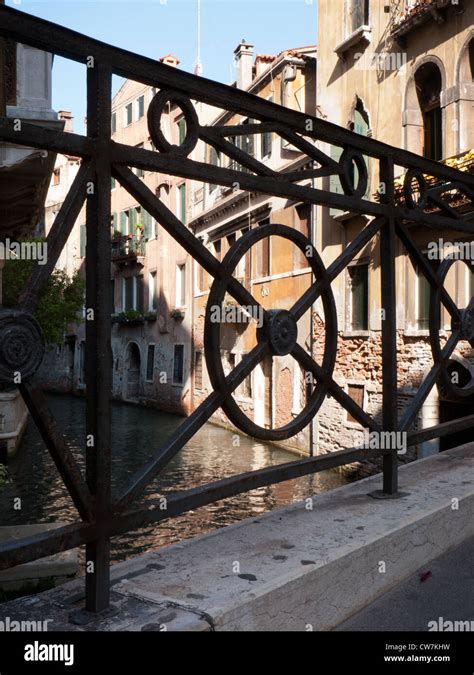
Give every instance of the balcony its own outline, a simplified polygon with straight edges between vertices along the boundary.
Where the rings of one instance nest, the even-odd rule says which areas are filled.
[[[474,174],[474,148],[468,151],[443,160],[439,163],[464,172]],[[445,193],[443,201],[452,208],[462,213],[471,212],[473,208],[472,201],[463,193],[456,189]],[[398,204],[405,204],[405,198],[403,188],[406,173],[395,179],[395,199]],[[424,174],[423,176],[428,188],[435,187],[443,183],[435,177]],[[436,211],[437,207],[433,205],[426,208],[425,211]],[[380,193],[378,191],[373,197],[380,202]],[[416,187],[412,193],[415,200],[417,199]]]
[[[439,25],[445,22],[445,11],[448,7],[453,5],[452,0],[392,0],[390,10],[391,18],[391,23],[390,32],[392,37],[400,43],[405,39],[406,35],[431,20],[435,20]]]
[[[117,232],[112,238],[112,261],[117,264],[143,264],[142,258],[145,256],[145,239],[139,235],[123,235]]]

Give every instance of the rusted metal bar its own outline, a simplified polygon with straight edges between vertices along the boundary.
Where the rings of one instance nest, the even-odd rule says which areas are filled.
[[[362,248],[376,235],[384,221],[384,218],[376,218],[361,231],[328,268],[327,276],[330,283],[344,270],[347,265]],[[311,307],[321,294],[326,284],[325,281],[318,281],[307,289],[303,295],[296,301],[291,310],[296,319],[299,320]]]
[[[47,238],[48,252],[46,264],[36,264],[29,279],[26,290],[20,299],[20,306],[25,311],[33,313],[36,308],[39,298],[56,264],[76,221],[86,197],[86,185],[93,175],[90,163],[82,164],[64,201],[56,217]]]
[[[405,410],[400,421],[400,431],[407,431],[415,419],[432,388],[436,383],[440,375],[442,370],[446,365],[461,336],[461,332],[455,329],[441,352],[441,358],[439,362],[434,365],[423,381],[412,400]]]
[[[110,311],[111,301],[110,278],[111,254],[111,233],[110,229],[111,207],[110,185],[111,181],[110,149],[111,97],[112,72],[107,64],[95,61],[87,72],[88,103],[87,110],[87,133],[94,143],[96,150],[94,192],[88,196],[87,209],[86,278],[86,398],[87,417],[86,468],[87,481],[96,503],[95,511],[97,532],[97,539],[86,546],[86,610],[97,612],[106,609],[109,604],[110,562],[110,539],[107,533],[107,526],[111,516],[111,406],[112,370],[111,327]]]
[[[219,279],[223,277],[223,271],[222,266],[219,262],[210,252],[192,233],[151,191],[129,168],[113,165],[112,170],[115,177],[121,184],[160,224],[209,274]],[[252,295],[236,278],[230,277],[228,281],[228,292],[243,305],[251,306],[264,313],[264,309]]]
[[[128,482],[115,503],[114,511],[121,511],[135,499],[158,473],[164,468],[186,443],[202,426],[220,406],[228,393],[234,391],[261,360],[266,352],[266,346],[258,343],[242,360],[226,379],[227,390],[210,394],[167,440],[163,446]]]
[[[63,436],[59,430],[54,419],[49,410],[43,393],[30,379],[19,384],[20,392],[51,456],[74,503],[80,515],[83,520],[92,520],[94,512],[94,502],[91,493],[71,452],[67,446]]]
[[[415,154],[357,134],[325,120],[283,107],[244,91],[158,63],[154,60],[111,46],[55,24],[8,7],[0,7],[0,36],[8,36],[20,42],[48,51],[54,46],[53,53],[87,64],[90,57],[102,62],[112,64],[115,74],[157,87],[167,87],[180,92],[192,99],[201,101],[220,108],[249,116],[265,118],[265,121],[273,121],[308,136],[333,144],[351,146],[364,154],[381,159],[388,157],[397,165],[416,168],[425,173],[449,180],[456,180],[474,187],[474,176],[462,175],[456,170]]]
[[[30,123],[22,120],[21,127],[21,135],[15,127],[15,120],[8,118],[0,118],[0,139],[3,141],[40,149],[48,150],[54,153],[69,154],[84,158],[89,158],[95,154],[94,146],[91,140],[86,137],[72,133],[67,133]]]
[[[474,415],[471,415],[443,423],[408,434],[407,446],[411,446],[431,440],[444,437],[462,431],[469,429],[473,429],[474,434]]]
[[[380,244],[381,283],[382,333],[382,384],[383,398],[382,407],[383,431],[395,431],[398,425],[397,412],[397,326],[396,313],[397,309],[396,300],[396,243],[394,218],[391,214],[381,229]],[[383,486],[382,491],[384,495],[395,495],[398,490],[398,458],[397,449],[393,448],[391,452],[383,456]],[[386,188],[381,200],[393,209],[394,199],[394,168],[393,161],[389,158],[385,158],[380,163],[380,182]]]
[[[0,37],[0,117],[6,116],[6,73],[5,48],[5,43],[4,39]],[[4,0],[0,0],[0,6],[4,4]]]
[[[425,256],[421,253],[405,227],[401,224],[397,222],[396,227],[397,234],[403,243],[413,264],[419,267],[422,272],[429,282],[431,287],[439,290],[441,298],[446,308],[454,319],[459,322],[461,317],[460,311],[447,291],[436,275]]]
[[[23,564],[64,551],[70,550],[93,540],[96,536],[95,523],[74,523],[62,527],[49,530],[29,536],[0,543],[0,570],[8,569],[17,565]]]
[[[324,371],[298,343],[291,354],[307,372],[311,372],[318,381],[326,383],[330,394],[336,400],[364,427],[374,431],[381,431],[380,425],[361,408],[348,395],[333,379],[330,374]]]
[[[129,505],[220,406],[242,429],[264,438],[287,437],[311,420],[326,394],[333,396],[364,427],[374,431],[408,430],[433,385],[438,381],[458,340],[470,335],[469,323],[442,286],[444,279],[433,272],[408,233],[410,225],[474,234],[474,225],[441,199],[444,192],[456,188],[473,200],[474,176],[354,133],[323,120],[273,104],[241,90],[204,79],[105,44],[15,10],[0,6],[0,35],[88,65],[88,137],[59,132],[24,122],[20,139],[11,119],[0,118],[0,140],[77,156],[86,160],[48,237],[50,253],[47,267],[34,270],[23,300],[22,326],[30,326],[32,336],[36,328],[31,316],[48,273],[52,271],[81,207],[85,182],[92,179],[95,191],[88,196],[86,273],[87,281],[86,347],[87,417],[86,484],[52,419],[44,401],[31,382],[21,385],[23,394],[82,518],[89,521],[0,546],[0,569],[85,543],[88,567],[86,577],[86,608],[95,612],[107,608],[109,601],[109,537],[245,491],[382,454],[384,469],[383,494],[392,496],[397,490],[397,456],[394,450],[387,453],[357,448],[248,473],[168,496],[168,510],[146,508],[128,512]],[[261,309],[265,325],[257,334],[257,345],[227,377],[218,366],[219,342],[215,327],[205,330],[206,361],[215,390],[123,488],[112,508],[110,478],[111,466],[110,399],[112,379],[110,334],[110,182],[111,174],[215,280],[208,301],[221,300],[226,291],[241,304]],[[134,167],[231,187],[237,183],[242,190],[337,208],[374,217],[327,270],[315,250],[311,267],[315,280],[291,310],[266,310],[233,275],[239,257],[264,236],[284,236],[303,250],[308,239],[279,224],[266,225],[238,240],[220,263],[128,167]],[[337,341],[337,318],[330,283],[380,230],[382,290],[383,420],[382,427],[349,397],[333,379]],[[442,351],[432,346],[435,364],[397,425],[396,326],[395,267],[397,234],[414,262],[419,265],[437,295],[452,314],[454,332]],[[232,393],[266,354],[291,354],[318,382],[299,418],[281,429],[261,430],[233,406]],[[110,141],[112,72],[161,89],[150,105],[148,116],[149,132],[159,152],[140,149]],[[290,170],[274,171],[225,139],[232,135],[269,133],[277,133],[320,167],[300,171]],[[320,296],[323,303],[326,328],[324,366],[317,364],[297,342],[296,323]],[[182,107],[188,130],[183,146],[171,146],[161,133],[159,116],[170,99]],[[213,166],[187,159],[199,138],[228,155],[252,173]],[[396,202],[394,192],[394,164],[410,169],[406,178],[424,183],[424,199],[418,204],[411,197],[411,182],[404,184],[405,205]],[[387,186],[380,202],[363,198],[369,181],[363,155],[381,160],[381,180]],[[409,435],[410,444],[474,426],[470,417]],[[191,100],[202,101],[225,111],[217,127],[201,127]],[[299,184],[312,177],[340,175],[344,195]],[[338,163],[307,138],[341,147],[343,152]],[[261,121],[241,127],[223,125],[234,112]],[[438,317],[430,307],[430,339],[439,334]],[[358,186],[352,185],[348,177],[355,162],[359,172]],[[427,188],[423,173],[446,183]],[[440,213],[424,211],[430,202]],[[9,315],[6,319],[19,322],[20,318]],[[11,371],[2,365],[6,377]]]
[[[124,513],[112,519],[111,534],[119,534],[170,518],[220,500],[225,499],[255,489],[338,467],[354,462],[366,460],[380,454],[379,450],[359,448],[344,450],[299,460],[238,475],[209,484],[177,493],[166,495],[166,509],[156,508],[153,504],[149,507]]]

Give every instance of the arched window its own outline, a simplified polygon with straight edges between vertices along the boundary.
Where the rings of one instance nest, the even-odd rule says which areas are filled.
[[[443,153],[442,112],[440,101],[442,85],[442,80],[439,68],[433,62],[429,62],[419,67],[415,74],[415,80],[416,90],[421,112],[423,117],[423,155],[427,158],[438,161],[442,159]]]
[[[474,82],[474,38],[470,40],[468,47],[469,64],[471,80],[473,80]]]

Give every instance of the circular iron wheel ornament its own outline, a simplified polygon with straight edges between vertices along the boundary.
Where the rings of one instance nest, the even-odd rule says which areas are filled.
[[[187,157],[195,148],[199,138],[199,120],[195,109],[190,99],[186,96],[178,92],[171,90],[161,90],[153,98],[148,109],[147,117],[149,132],[155,146],[160,152],[173,154],[182,157]],[[171,144],[166,138],[161,128],[161,122],[165,107],[168,103],[170,104],[175,103],[182,110],[186,124],[186,135],[182,145]]]
[[[441,348],[439,342],[439,333],[441,322],[441,308],[440,291],[437,289],[431,292],[430,301],[429,324],[431,349],[435,365],[441,361]],[[472,298],[467,308],[461,311],[461,321],[460,325],[461,333],[460,340],[467,340],[474,349],[474,298]],[[474,379],[468,384],[462,387],[453,383],[445,367],[441,373],[440,380],[445,389],[451,393],[455,398],[465,398],[474,394]],[[437,275],[443,285],[451,266],[458,261],[454,258],[447,258],[442,261],[438,268]],[[470,261],[462,260],[467,266],[471,271]],[[455,328],[453,320],[451,328]]]
[[[403,193],[406,205],[411,209],[424,209],[427,204],[427,185],[423,174],[419,171],[415,169],[409,169],[406,174],[403,183]],[[413,194],[413,183],[417,182],[419,193],[419,198],[415,201]]]
[[[317,382],[303,410],[289,423],[279,428],[269,429],[257,425],[239,407],[226,383],[226,377],[220,356],[220,322],[212,321],[213,308],[222,307],[228,284],[238,263],[248,250],[259,241],[269,236],[279,236],[292,242],[305,254],[317,281],[328,280],[327,272],[319,255],[311,242],[301,233],[281,224],[267,224],[248,232],[236,242],[226,254],[221,264],[224,272],[223,278],[214,280],[210,290],[206,311],[204,334],[205,359],[211,383],[215,390],[227,393],[226,398],[221,407],[229,419],[236,427],[250,436],[261,440],[276,441],[287,439],[295,435],[308,425],[321,406],[327,393],[327,385],[323,382]],[[286,310],[264,310],[263,325],[257,329],[257,343],[267,343],[267,354],[283,356],[291,353],[297,342],[297,322],[292,313]],[[330,378],[335,365],[337,346],[337,316],[334,298],[329,282],[321,295],[325,318],[325,347],[322,368]]]
[[[21,377],[21,381],[33,375],[38,369],[43,359],[45,351],[45,343],[43,333],[36,319],[29,314],[15,310],[1,310],[0,315],[0,382],[18,383],[18,373]]]
[[[363,197],[366,193],[368,185],[368,174],[367,165],[363,156],[354,149],[346,148],[343,152],[340,159],[340,163],[342,170],[340,175],[340,179],[343,190],[346,195],[353,196],[357,198]],[[354,186],[354,164],[358,171],[358,183]]]

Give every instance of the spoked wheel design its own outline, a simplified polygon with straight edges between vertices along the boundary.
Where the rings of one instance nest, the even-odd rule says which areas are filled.
[[[212,285],[207,304],[205,324],[204,341],[206,362],[211,382],[215,390],[225,392],[225,399],[221,407],[235,426],[251,436],[264,440],[282,440],[290,438],[306,427],[320,407],[328,390],[327,382],[317,382],[306,405],[294,420],[279,428],[273,429],[263,428],[251,420],[240,408],[232,396],[235,386],[230,386],[226,378],[221,359],[215,357],[220,351],[220,335],[221,323],[214,320],[215,308],[221,308],[233,273],[242,257],[258,242],[266,237],[277,236],[289,240],[299,248],[306,256],[317,281],[326,281],[325,288],[321,295],[325,317],[325,348],[323,362],[320,367],[330,378],[335,365],[337,342],[337,319],[334,299],[327,277],[327,272],[319,255],[311,243],[305,236],[289,227],[277,224],[262,225],[256,230],[251,230],[235,243],[225,256],[222,263],[224,275],[221,279],[216,279]],[[281,309],[264,310],[258,302],[254,300],[252,316],[258,312],[263,319],[263,324],[257,329],[257,342],[264,347],[260,360],[266,355],[276,356],[295,355],[298,346],[297,341],[298,335],[297,318],[294,311]]]
[[[451,322],[452,328],[451,337],[443,350],[440,345],[439,334],[441,323],[441,294],[438,286],[431,294],[430,303],[430,318],[429,323],[431,348],[434,362],[440,369],[439,385],[457,399],[472,396],[474,392],[474,379],[464,386],[460,386],[452,381],[447,366],[449,362],[448,358],[456,348],[460,341],[465,340],[474,348],[474,298],[471,299],[467,307],[461,311],[455,307],[451,310]],[[455,261],[454,257],[443,260],[437,271],[437,276],[440,284],[443,285],[448,273]],[[467,266],[471,270],[470,261],[462,260]],[[449,352],[447,349],[449,344]]]

